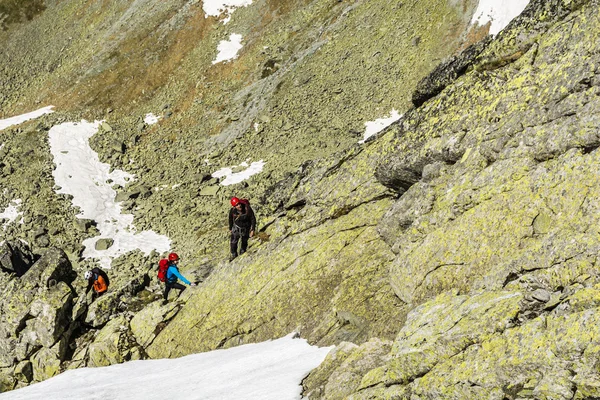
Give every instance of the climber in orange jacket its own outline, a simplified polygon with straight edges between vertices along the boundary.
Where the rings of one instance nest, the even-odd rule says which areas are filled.
[[[84,276],[88,281],[88,285],[85,292],[87,296],[87,294],[93,286],[94,292],[92,296],[92,301],[103,294],[108,290],[109,279],[106,273],[97,267],[85,272]]]

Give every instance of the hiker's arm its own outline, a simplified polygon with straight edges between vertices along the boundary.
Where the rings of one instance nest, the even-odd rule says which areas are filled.
[[[254,211],[250,211],[251,225],[251,232],[254,232],[256,228],[256,217]]]
[[[174,275],[185,283],[189,285],[191,282],[184,277],[175,267],[174,269],[173,267],[172,272]]]
[[[233,209],[231,209],[229,213],[229,229],[231,232],[233,225]]]
[[[87,287],[85,291],[86,296],[88,294],[93,285],[93,282],[88,279],[88,283]]]

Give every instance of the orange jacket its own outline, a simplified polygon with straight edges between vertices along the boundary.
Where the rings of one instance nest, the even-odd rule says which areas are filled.
[[[99,275],[97,280],[94,281],[93,286],[94,289],[96,293],[102,293],[106,291],[107,289],[107,285],[103,277]]]

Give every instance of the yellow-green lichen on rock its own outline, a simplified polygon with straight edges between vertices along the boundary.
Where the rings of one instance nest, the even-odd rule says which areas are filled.
[[[399,323],[402,312],[387,283],[387,265],[390,255],[383,242],[378,238],[372,223],[382,212],[389,200],[379,200],[356,208],[345,215],[277,242],[264,245],[250,257],[243,256],[232,265],[221,265],[198,290],[190,296],[185,307],[156,338],[147,351],[153,357],[174,356],[282,336],[296,329],[314,342],[325,344],[343,340],[358,340],[372,336],[373,332],[389,335]]]

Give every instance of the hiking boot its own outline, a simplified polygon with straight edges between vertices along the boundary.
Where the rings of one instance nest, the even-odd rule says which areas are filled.
[[[163,306],[168,304],[168,300],[163,300],[162,303]]]
[[[232,253],[229,258],[229,261],[233,261],[238,255],[236,253]]]
[[[246,250],[245,249],[241,249],[240,254],[239,252],[240,256],[246,252]]]

